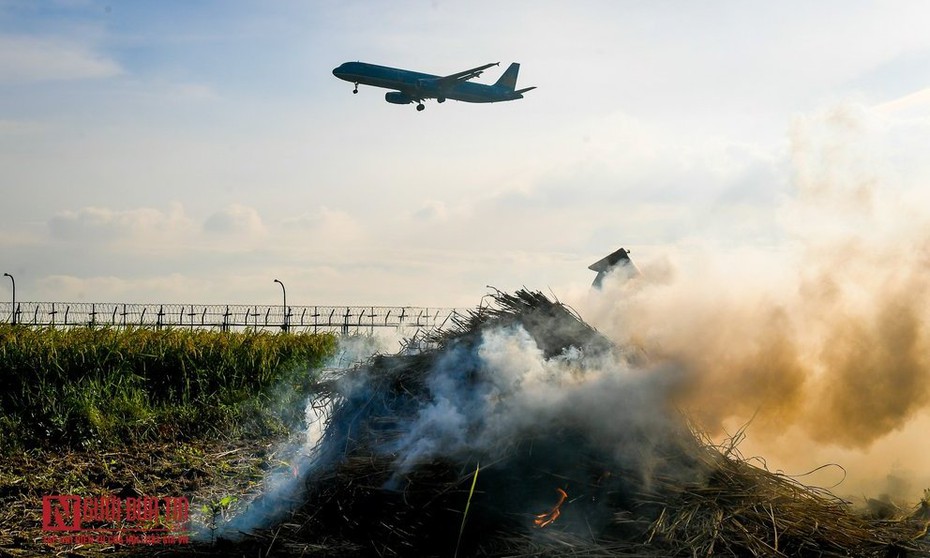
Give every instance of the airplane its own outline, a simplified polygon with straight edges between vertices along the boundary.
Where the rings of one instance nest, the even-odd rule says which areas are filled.
[[[333,70],[333,74],[340,79],[354,83],[354,94],[358,94],[358,85],[361,84],[395,90],[385,94],[385,101],[394,104],[410,104],[417,101],[416,109],[421,112],[425,107],[423,103],[425,99],[435,98],[441,104],[447,99],[476,103],[487,103],[522,99],[524,93],[536,87],[515,89],[519,68],[519,63],[512,63],[493,85],[472,83],[468,81],[481,75],[483,71],[500,63],[492,63],[445,76],[439,76],[360,62],[346,62]]]

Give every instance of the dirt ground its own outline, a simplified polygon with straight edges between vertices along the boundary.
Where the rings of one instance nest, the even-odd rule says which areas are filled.
[[[72,556],[107,556],[205,554],[228,553],[210,543],[211,526],[233,512],[244,496],[255,490],[268,470],[290,466],[276,452],[277,440],[237,441],[200,441],[159,445],[153,444],[113,451],[21,452],[0,457],[0,557],[46,555]],[[166,499],[184,497],[189,505],[186,521],[172,523],[164,519],[154,520],[141,514],[131,518],[126,516],[126,507],[119,521],[87,522],[86,512],[81,532],[61,532],[48,529],[57,525],[54,504],[46,505],[47,517],[43,517],[43,496],[77,495],[85,500],[103,496],[118,498],[123,502],[141,502],[147,497]],[[148,535],[148,545],[140,535]]]

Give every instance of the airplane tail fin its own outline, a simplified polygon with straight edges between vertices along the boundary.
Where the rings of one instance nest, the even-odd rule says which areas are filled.
[[[515,88],[520,67],[519,63],[512,63],[504,73],[500,77],[494,85],[498,87],[503,87],[513,91]]]

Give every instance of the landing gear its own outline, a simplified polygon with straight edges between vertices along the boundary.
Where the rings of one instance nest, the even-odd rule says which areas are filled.
[[[425,109],[425,105],[422,103],[418,103],[416,107],[417,112],[418,111],[422,111]]]
[[[357,94],[358,92],[358,83],[355,83],[354,85],[355,87],[353,91],[353,94]]]

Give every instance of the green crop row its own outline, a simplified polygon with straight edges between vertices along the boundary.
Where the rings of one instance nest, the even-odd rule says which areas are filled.
[[[0,325],[0,449],[51,446],[81,447],[214,435],[235,435],[243,428],[279,428],[300,418],[301,402],[310,393],[320,365],[335,352],[336,338],[330,334],[247,332],[221,332],[204,330],[89,328],[55,329]]]

